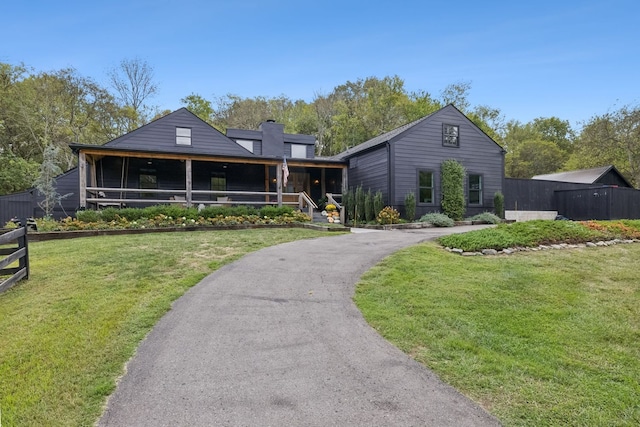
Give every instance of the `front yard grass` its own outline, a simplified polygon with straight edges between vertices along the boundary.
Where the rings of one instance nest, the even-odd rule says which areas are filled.
[[[509,426],[640,426],[640,282],[636,264],[640,256],[640,244],[620,245],[603,248],[556,250],[499,257],[463,257],[447,252],[433,243],[426,243],[394,254],[365,274],[357,288],[355,301],[369,323],[383,336],[417,360],[435,371],[442,379],[473,399]]]
[[[0,396],[1,426],[93,425],[100,413],[107,396],[114,390],[116,378],[123,373],[123,365],[133,354],[139,342],[178,297],[212,271],[250,252],[268,246],[299,239],[323,236],[328,234],[304,229],[263,229],[257,230],[166,233],[82,238],[31,243],[30,248],[31,278],[0,295]]]

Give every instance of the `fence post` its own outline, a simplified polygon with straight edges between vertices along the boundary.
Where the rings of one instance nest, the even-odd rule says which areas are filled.
[[[19,259],[19,269],[25,268],[26,272],[25,280],[29,278],[29,265],[28,242],[28,236],[27,238],[28,231],[27,222],[27,218],[21,218],[21,225],[24,230],[24,235],[18,238],[18,248],[25,248],[25,255]]]

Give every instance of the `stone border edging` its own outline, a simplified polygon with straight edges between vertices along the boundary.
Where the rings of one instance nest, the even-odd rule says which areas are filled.
[[[484,249],[478,252],[468,252],[458,248],[445,247],[444,249],[452,253],[456,253],[462,256],[485,256],[508,255],[518,252],[534,252],[547,250],[587,248],[592,247],[601,247],[610,246],[618,244],[623,244],[640,243],[640,239],[612,239],[614,240],[581,243],[579,244],[569,244],[565,243],[548,245],[540,245],[536,247],[520,247],[506,248],[500,251],[493,249]]]

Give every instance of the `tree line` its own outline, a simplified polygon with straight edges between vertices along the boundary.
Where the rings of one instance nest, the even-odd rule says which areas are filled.
[[[180,100],[182,105],[222,132],[229,128],[257,129],[264,120],[272,119],[284,124],[286,132],[316,135],[318,156],[330,156],[431,113],[450,103],[454,105],[506,150],[505,172],[508,177],[525,178],[546,173],[614,164],[636,186],[640,185],[640,106],[628,105],[588,119],[579,130],[573,129],[569,122],[557,117],[541,117],[527,123],[506,119],[499,109],[486,105],[471,105],[468,98],[471,87],[470,82],[453,82],[435,95],[423,90],[409,92],[399,76],[361,78],[338,85],[330,93],[315,93],[311,101],[293,100],[285,95],[274,97],[242,97],[232,94],[208,98],[193,92]],[[145,60],[124,59],[108,73],[108,86],[104,86],[70,68],[47,72],[37,71],[21,64],[0,63],[0,196],[32,187],[41,172],[45,151],[50,147],[56,148],[54,162],[63,172],[75,166],[76,159],[69,148],[70,143],[103,144],[150,121],[170,113],[151,103],[159,89],[152,68]]]

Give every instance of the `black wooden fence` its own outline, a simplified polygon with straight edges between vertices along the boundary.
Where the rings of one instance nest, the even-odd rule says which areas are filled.
[[[0,256],[7,256],[4,258],[0,258],[0,293],[10,288],[22,279],[28,279],[29,275],[28,241],[27,234],[27,229],[26,224],[14,230],[0,230]],[[18,261],[18,267],[6,268],[8,266]],[[5,247],[15,242],[18,246],[10,247]],[[5,281],[1,278],[6,276],[10,276]]]
[[[597,184],[584,184],[537,180],[506,178],[504,187],[505,205],[505,210],[536,211],[557,211],[559,215],[575,220],[591,220],[640,219],[640,190]]]

